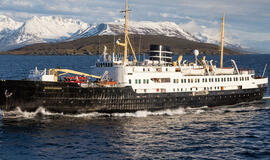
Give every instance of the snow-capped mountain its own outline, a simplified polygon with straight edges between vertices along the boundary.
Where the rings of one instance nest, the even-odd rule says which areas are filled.
[[[22,22],[18,22],[9,17],[4,15],[0,15],[0,32],[4,30],[13,30],[17,29],[23,24]]]
[[[204,26],[202,26],[198,24],[194,21],[190,21],[190,22],[184,24],[180,24],[181,28],[188,32],[194,36],[202,42],[207,43],[220,45],[220,32],[219,25],[215,26],[211,26],[213,27],[211,28]],[[232,32],[226,32],[224,43],[224,45],[228,48],[232,48],[240,49],[247,48],[247,47],[241,44],[239,39],[236,38],[239,36],[234,36]],[[226,31],[226,28],[225,29]]]
[[[218,31],[215,33],[208,33],[210,32],[204,33],[206,32],[202,30],[201,32],[191,33],[192,34],[202,42],[207,43],[213,44],[220,45],[220,33]],[[224,45],[229,48],[243,49],[246,48],[246,47],[242,45],[238,42],[236,40],[230,39],[231,38],[227,36],[225,40],[224,41]]]
[[[171,22],[154,22],[146,21],[136,22],[133,21],[129,22],[129,32],[130,34],[151,35],[162,35],[170,37],[174,37],[181,38],[194,41],[199,41],[199,39],[189,33],[184,31],[180,26],[175,23]],[[106,24],[104,23],[97,25],[89,27],[89,28],[80,34],[73,35],[70,39],[75,39],[82,38],[99,35],[116,35],[123,34],[124,26],[124,21],[122,20],[117,20],[119,21],[111,22]]]
[[[17,29],[24,23],[20,22],[17,22],[15,21],[11,18],[4,15],[0,15],[0,39],[4,37],[4,36],[8,34],[12,31]]]
[[[16,48],[30,44],[46,42],[52,42],[63,41],[67,39],[72,35],[76,33],[78,34],[85,30],[90,26],[86,23],[80,20],[73,19],[69,18],[65,18],[54,16],[46,16],[38,17],[34,16],[34,17],[21,24],[20,28],[15,28],[6,33],[5,36],[1,36],[0,42],[1,50],[6,50]]]
[[[59,42],[68,41],[88,37],[100,35],[116,35],[123,34],[124,26],[124,21],[123,19],[115,21],[116,22],[103,23],[95,25],[91,25],[80,20],[76,19],[59,17],[60,16],[45,16],[39,17],[35,16],[28,20],[24,22],[18,22],[6,16],[0,16],[0,49],[1,51],[13,49],[25,46],[31,44],[40,43]],[[129,24],[129,34],[154,35],[161,35],[171,37],[176,37],[198,42],[214,43],[216,44],[218,39],[214,35],[208,34],[202,30],[202,32],[198,32],[194,33],[185,31],[184,27],[173,22],[154,22],[144,21],[138,22],[131,21]],[[227,46],[236,46],[226,41]]]

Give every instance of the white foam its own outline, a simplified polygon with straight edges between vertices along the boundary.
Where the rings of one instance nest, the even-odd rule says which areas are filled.
[[[52,113],[45,110],[45,108],[41,107],[40,107],[34,112],[32,112],[22,111],[21,108],[17,107],[15,110],[11,111],[2,111],[2,113],[3,117],[10,118],[26,118],[28,119],[35,118],[38,114],[50,116],[61,115],[63,115],[63,113]]]
[[[198,109],[200,110],[196,110],[195,114],[199,114],[205,112],[204,110]]]
[[[263,97],[263,99],[270,99],[270,96],[266,96],[268,97]]]
[[[152,111],[138,111],[134,113],[113,113],[112,116],[123,117],[144,117],[151,116],[168,115],[170,116],[175,115],[179,115],[184,114],[186,113],[184,109],[183,108],[180,108],[176,109],[170,109],[158,111],[150,112]]]
[[[47,116],[61,116],[66,117],[83,118],[87,118],[104,116],[123,117],[145,117],[149,116],[168,115],[170,116],[175,115],[179,115],[184,114],[186,113],[184,108],[172,109],[170,109],[152,112],[150,111],[139,111],[132,113],[114,113],[110,114],[106,113],[97,113],[99,112],[86,113],[71,115],[73,114],[54,113],[48,111],[44,108],[41,107],[39,108],[34,112],[29,112],[23,111],[18,107],[13,111],[8,111],[3,112],[3,117],[10,118],[25,118],[29,119],[34,118],[39,114]]]
[[[110,114],[103,113],[93,112],[91,113],[87,113],[75,114],[71,115],[73,114],[64,114],[63,116],[67,117],[82,118],[89,118],[93,117],[106,116],[110,116]]]

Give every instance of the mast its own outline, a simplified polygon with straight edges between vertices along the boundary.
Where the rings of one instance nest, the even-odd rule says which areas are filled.
[[[135,52],[131,44],[128,33],[128,12],[131,10],[128,10],[128,0],[126,0],[125,7],[125,11],[121,11],[122,13],[125,12],[125,23],[124,27],[125,27],[124,31],[125,35],[125,39],[124,43],[119,43],[121,42],[117,41],[117,44],[123,47],[124,47],[124,51],[123,64],[126,64],[128,61],[127,55],[128,53],[127,54],[128,50],[128,44],[130,47],[134,57],[133,62],[136,63],[137,61],[136,57]]]
[[[124,54],[123,63],[129,62],[128,61],[127,57],[128,47],[128,11],[129,13],[128,6],[128,0],[126,0],[126,4],[124,5],[126,5],[125,9],[124,13],[125,11],[125,29],[124,31],[125,35],[125,39],[124,46],[125,44],[124,49]]]
[[[224,18],[225,20],[224,16],[225,18],[224,14],[223,12],[223,14],[221,26],[221,44],[220,48],[221,46],[220,51],[220,68],[223,68],[223,59],[224,45]]]

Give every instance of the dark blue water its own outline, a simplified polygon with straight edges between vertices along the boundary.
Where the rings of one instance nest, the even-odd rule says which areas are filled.
[[[108,115],[104,115],[95,113],[72,116],[70,115],[52,114],[42,110],[35,113],[26,113],[17,111],[22,115],[16,118],[2,119],[0,122],[0,159],[245,159],[270,159],[270,100],[267,99],[270,95],[268,91],[265,99],[250,103],[244,103],[231,106],[224,106],[213,108],[203,107],[196,109],[189,108],[156,112],[142,112]],[[97,57],[85,56],[0,56],[0,79],[20,79],[28,76],[28,71],[36,66],[41,69],[58,67],[67,68],[87,72]],[[270,64],[270,55],[246,55],[244,56],[225,56],[225,62],[227,62],[232,58],[238,62],[240,68],[254,68],[258,73],[262,73],[265,63]],[[218,60],[216,56],[210,57]],[[268,68],[266,75],[270,74]],[[186,57],[190,59],[193,57]]]

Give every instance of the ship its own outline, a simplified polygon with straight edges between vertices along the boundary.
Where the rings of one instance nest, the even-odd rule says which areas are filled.
[[[224,20],[224,14],[222,19],[221,28],[220,66],[215,65],[212,60],[207,60],[205,56],[199,59],[199,51],[194,49],[195,62],[190,62],[183,60],[183,56],[179,56],[174,62],[173,57],[173,52],[169,47],[156,44],[150,46],[149,54],[148,58],[138,62],[133,48],[130,41],[128,31],[128,1],[126,0],[124,14],[125,12],[125,34],[123,42],[117,39],[116,44],[123,47],[124,51],[123,55],[107,54],[105,50],[103,56],[90,68],[91,74],[76,71],[69,69],[56,68],[40,70],[34,69],[27,78],[20,80],[0,80],[0,107],[2,111],[11,111],[19,108],[23,111],[34,112],[41,107],[50,112],[57,113],[75,114],[96,112],[107,113],[116,113],[143,111],[155,111],[169,109],[176,109],[182,107],[200,107],[205,106],[212,107],[237,104],[237,103],[261,100],[266,92],[268,85],[268,78],[263,75],[257,76],[254,70],[247,70],[239,69],[235,61],[231,60],[232,64],[231,67],[223,67]],[[132,56],[128,56],[128,50],[132,51]]]

